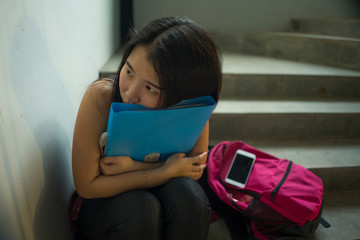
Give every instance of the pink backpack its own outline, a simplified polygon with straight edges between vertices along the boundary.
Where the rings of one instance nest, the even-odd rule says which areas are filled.
[[[286,159],[280,159],[263,152],[245,143],[238,141],[226,141],[218,144],[210,150],[208,161],[208,181],[211,188],[221,200],[248,217],[251,221],[251,228],[253,235],[256,239],[266,240],[279,239],[297,239],[301,237],[307,238],[317,229],[321,216],[323,193],[323,185],[321,179],[305,168]],[[246,186],[243,188],[236,187],[225,182],[225,178],[235,154],[238,149],[252,153],[256,155],[256,160]]]

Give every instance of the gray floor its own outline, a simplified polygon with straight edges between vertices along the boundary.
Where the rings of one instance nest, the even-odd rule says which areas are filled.
[[[331,224],[331,228],[325,228],[320,224],[314,235],[308,240],[351,240],[360,239],[360,191],[347,191],[349,192],[325,193],[324,198],[324,206],[323,217]],[[231,240],[231,239],[224,223],[222,220],[219,220],[211,225],[208,240]]]

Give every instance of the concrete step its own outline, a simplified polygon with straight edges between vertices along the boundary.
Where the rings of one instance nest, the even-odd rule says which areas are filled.
[[[221,140],[226,139],[230,140],[237,139],[250,140],[254,139],[279,140],[293,140],[317,138],[351,138],[360,136],[360,102],[332,102],[328,101],[324,102],[304,101],[263,101],[221,100],[210,119],[210,135],[211,139]]]
[[[329,191],[360,190],[360,137],[360,102],[340,102],[290,101],[249,101],[221,100],[210,119],[210,145],[214,145],[222,141],[231,140],[242,140],[257,148],[276,156],[289,159],[311,170],[323,179],[325,190]]]
[[[292,24],[294,31],[302,33],[316,34],[336,36],[346,37],[353,38],[360,38],[360,19],[293,19]]]
[[[285,59],[339,67],[351,69],[360,70],[360,39],[307,34],[272,32],[245,32],[235,31],[215,31],[210,33],[218,45],[223,51],[236,52],[253,55],[266,56],[276,58]]]
[[[226,52],[222,54],[223,62],[223,85],[221,95],[221,99],[284,99],[299,100],[303,99],[312,100],[360,100],[360,71],[350,70],[320,65],[304,63],[293,61],[276,59],[265,57],[253,56]]]

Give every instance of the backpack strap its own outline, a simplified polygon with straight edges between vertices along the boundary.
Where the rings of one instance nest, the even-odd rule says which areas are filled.
[[[325,228],[329,228],[332,226],[328,223],[330,222],[327,222],[322,216],[320,219],[320,224]]]

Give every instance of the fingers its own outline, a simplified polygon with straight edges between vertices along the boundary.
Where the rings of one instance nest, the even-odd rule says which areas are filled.
[[[201,177],[206,166],[206,164],[196,165],[195,163],[192,168],[192,170],[189,177],[195,180],[197,180]]]
[[[190,157],[186,157],[185,153],[180,153],[174,154],[166,160],[166,165],[165,165],[173,177],[187,177],[191,178],[195,180],[199,179],[201,177],[206,166],[207,152],[205,152],[198,155]]]
[[[122,167],[118,164],[120,164],[122,159],[125,159],[122,157],[104,157],[100,159],[100,171],[105,175],[113,175],[117,172],[119,167]]]
[[[203,165],[194,165],[195,168],[194,168],[189,177],[195,180],[198,180],[202,175],[206,165],[205,164]]]
[[[100,159],[100,163],[109,164],[118,164],[125,161],[129,161],[132,159],[127,156],[115,156],[110,157],[103,157]]]
[[[100,159],[100,164],[109,164],[114,163],[114,158],[112,157],[104,157]]]
[[[191,174],[190,178],[197,180],[201,177],[205,168],[206,168],[207,152],[205,152],[193,157],[191,157],[192,165]]]
[[[102,174],[105,175],[111,175],[111,165],[113,164],[109,163],[106,163],[100,162],[100,169]]]
[[[194,173],[198,172],[201,172],[205,169],[206,165],[207,164],[203,164],[199,165],[193,165],[192,172],[196,172]]]
[[[206,163],[208,152],[204,152],[200,154],[192,157],[191,158],[193,164],[201,165]]]

